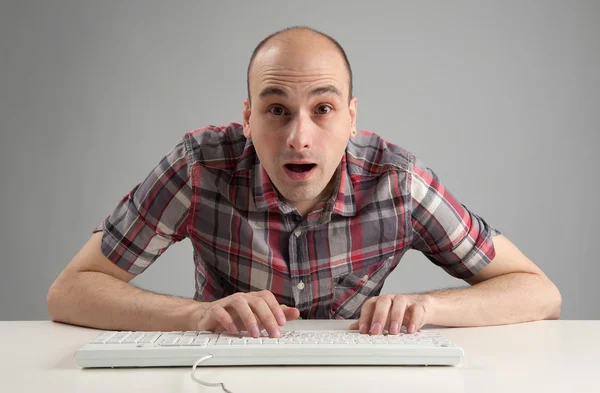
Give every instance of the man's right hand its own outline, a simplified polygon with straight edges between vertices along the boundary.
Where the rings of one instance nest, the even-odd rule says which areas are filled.
[[[232,333],[237,333],[242,330],[246,330],[254,337],[259,337],[261,329],[266,329],[270,337],[280,337],[280,331],[279,326],[283,326],[287,321],[299,318],[300,313],[297,308],[279,304],[273,294],[267,290],[245,293],[240,292],[212,302],[203,303],[196,317],[198,330],[218,332],[226,331]]]

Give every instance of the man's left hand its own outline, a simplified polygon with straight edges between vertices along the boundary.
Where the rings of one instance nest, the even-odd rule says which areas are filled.
[[[360,333],[382,334],[384,330],[388,330],[388,333],[395,335],[399,333],[402,326],[406,327],[408,333],[414,333],[427,323],[427,312],[423,295],[415,294],[390,294],[380,296],[372,297],[365,301],[362,307],[360,319],[356,322],[350,325],[349,329],[359,329]]]

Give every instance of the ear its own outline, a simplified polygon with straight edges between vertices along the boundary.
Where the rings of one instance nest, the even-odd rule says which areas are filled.
[[[357,132],[356,120],[357,110],[357,97],[353,96],[349,104],[349,110],[351,123],[350,125],[351,133],[351,137],[355,136]]]
[[[244,135],[247,139],[251,139],[250,123],[251,111],[251,107],[250,102],[248,98],[247,97],[244,101],[243,118],[243,131]]]

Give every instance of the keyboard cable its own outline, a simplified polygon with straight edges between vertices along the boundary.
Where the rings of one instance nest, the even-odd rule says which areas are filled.
[[[198,383],[208,387],[213,387],[220,386],[223,390],[224,392],[229,393],[233,393],[225,387],[223,383],[218,383],[206,382],[199,379],[195,377],[196,368],[200,363],[213,357],[213,355],[207,355],[197,360],[193,366],[193,369],[191,375],[192,380],[193,380]]]

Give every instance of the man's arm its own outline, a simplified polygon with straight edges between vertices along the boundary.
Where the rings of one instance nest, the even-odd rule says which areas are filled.
[[[369,299],[363,306],[360,319],[349,328],[360,328],[361,332],[379,334],[395,322],[400,326],[405,325],[411,334],[425,324],[456,327],[498,325],[548,319],[559,319],[562,301],[560,292],[548,277],[511,242],[501,234],[493,238],[495,256],[491,263],[476,275],[465,280],[472,287],[436,291],[420,294],[396,295],[386,295]]]
[[[493,238],[496,254],[492,262],[477,275],[465,280],[471,287],[431,292],[427,294],[423,294],[428,316],[427,323],[449,326],[475,326],[507,324],[546,319],[559,319],[561,311],[562,298],[558,289],[546,275],[510,241],[501,234]]]
[[[413,234],[411,248],[422,252],[427,258],[453,276],[465,279],[472,287],[437,291],[421,294],[411,294],[387,295],[368,299],[362,306],[360,319],[350,328],[357,328],[364,333],[380,334],[386,328],[390,333],[397,334],[403,324],[411,334],[426,323],[448,326],[475,326],[505,324],[559,317],[562,303],[560,292],[541,270],[496,229],[488,225],[483,218],[472,212],[455,198],[441,182],[435,172],[414,156],[410,170],[409,180],[411,197],[410,211]]]
[[[156,294],[142,290],[128,283],[135,275],[118,267],[101,252],[102,232],[96,232],[59,275],[48,291],[47,302],[49,316],[54,321],[102,329],[121,330],[156,330],[160,331],[179,330],[196,330],[197,319],[192,316],[200,311],[202,303],[188,299]]]
[[[233,294],[213,302],[200,302],[188,299],[148,292],[128,284],[135,275],[119,268],[101,252],[102,231],[93,235],[80,251],[60,274],[48,291],[47,302],[49,316],[54,321],[109,330],[148,331],[189,331],[202,330],[221,331],[226,330],[232,333],[237,333],[241,330],[246,330],[258,338],[261,330],[265,328],[271,337],[280,336],[279,326],[299,317],[299,309],[279,304],[272,292],[266,291]]]

